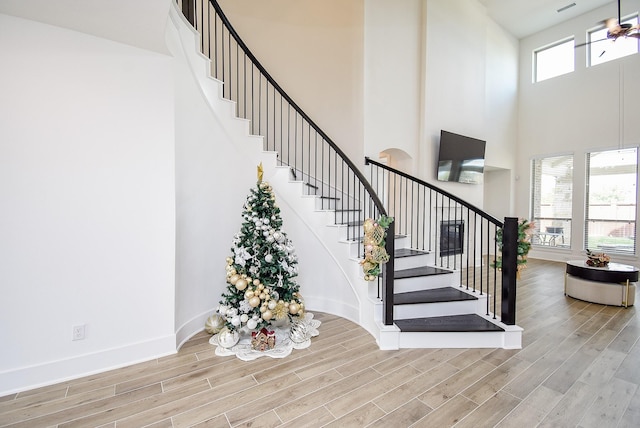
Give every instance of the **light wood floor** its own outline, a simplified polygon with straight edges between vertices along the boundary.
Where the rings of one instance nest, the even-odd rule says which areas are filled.
[[[234,357],[217,357],[205,334],[197,334],[176,355],[72,381],[0,398],[0,426],[41,427],[180,427],[184,426],[229,427],[324,426],[347,427],[377,426],[384,427],[561,427],[640,427],[640,323],[634,307],[626,309],[587,303],[563,296],[564,264],[531,260],[518,284],[518,324],[525,329],[522,350],[482,349],[443,349],[379,351],[372,337],[354,323],[328,314],[314,314],[323,322],[309,349],[297,350],[283,360],[264,358],[245,363]]]

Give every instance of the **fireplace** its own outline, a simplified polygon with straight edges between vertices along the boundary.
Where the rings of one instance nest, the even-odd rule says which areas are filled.
[[[460,220],[448,220],[446,221],[441,221],[440,226],[440,257],[450,256],[459,254],[463,254],[464,221]]]

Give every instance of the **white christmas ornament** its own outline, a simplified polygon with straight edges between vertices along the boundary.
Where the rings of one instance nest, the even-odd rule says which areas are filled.
[[[241,324],[240,317],[238,316],[234,316],[231,320],[231,324],[237,327],[238,326]]]
[[[218,335],[218,343],[224,348],[230,348],[237,344],[240,338],[240,334],[236,331],[231,331],[227,328],[224,328]]]

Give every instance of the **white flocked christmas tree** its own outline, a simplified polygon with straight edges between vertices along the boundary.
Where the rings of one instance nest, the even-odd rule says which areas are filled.
[[[262,180],[262,167],[258,166],[258,183],[250,192],[243,207],[241,229],[234,237],[231,250],[233,255],[227,258],[226,275],[227,287],[222,296],[218,310],[228,332],[238,332],[259,331],[264,328],[269,328],[272,324],[283,325],[304,317],[305,307],[296,281],[298,261],[293,244],[282,230],[282,220],[271,185]]]

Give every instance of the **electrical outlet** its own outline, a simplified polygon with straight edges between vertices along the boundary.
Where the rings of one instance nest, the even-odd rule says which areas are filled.
[[[73,333],[72,340],[75,341],[80,340],[84,340],[85,338],[85,325],[76,325],[78,326],[73,326]]]

